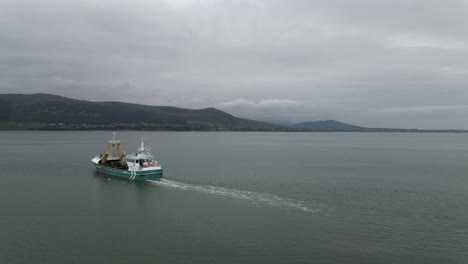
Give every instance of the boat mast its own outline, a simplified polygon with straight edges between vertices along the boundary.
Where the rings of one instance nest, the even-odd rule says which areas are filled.
[[[122,160],[125,155],[125,152],[121,152],[120,149],[120,140],[116,140],[116,132],[113,132],[112,135],[113,135],[112,140],[107,141],[106,150],[103,156],[102,161],[104,164],[108,158],[117,158],[120,160]]]
[[[141,144],[139,148],[139,152],[141,152],[145,151],[144,142],[145,139],[143,138],[141,138]]]

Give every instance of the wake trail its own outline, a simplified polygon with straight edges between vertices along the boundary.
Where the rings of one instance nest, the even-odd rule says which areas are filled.
[[[315,212],[319,209],[312,209],[306,206],[304,202],[302,201],[287,198],[283,198],[276,195],[269,194],[249,191],[215,186],[209,185],[197,185],[185,183],[164,179],[159,179],[161,180],[148,181],[153,184],[177,189],[184,190],[193,191],[227,197],[231,198],[242,199],[251,201],[255,203],[259,203],[277,207],[286,207],[308,212]]]

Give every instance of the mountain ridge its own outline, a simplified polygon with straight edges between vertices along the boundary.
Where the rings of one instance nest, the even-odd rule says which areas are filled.
[[[36,94],[0,94],[0,130],[159,130],[182,131],[273,131],[296,132],[468,132],[464,130],[448,129],[440,130],[372,128],[358,126],[333,120],[323,120],[279,125],[265,121],[258,121],[237,117],[218,109],[211,107],[196,109],[189,109],[171,106],[156,106],[113,101],[96,102],[76,99],[50,94],[38,93]]]
[[[112,101],[96,102],[75,99],[49,94],[0,94],[0,129],[48,129],[52,130],[59,129],[131,129],[156,130],[228,130],[269,131],[284,130],[284,128],[248,119],[239,118],[215,108],[211,107],[199,109],[188,109],[169,106],[154,106]]]

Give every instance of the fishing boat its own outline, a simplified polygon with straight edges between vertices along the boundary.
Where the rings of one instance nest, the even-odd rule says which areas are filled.
[[[104,153],[95,156],[91,161],[95,166],[97,172],[109,175],[138,181],[153,180],[158,179],[162,177],[163,171],[161,164],[154,159],[150,149],[144,145],[144,139],[141,139],[141,142],[137,152],[128,155],[120,150],[121,144],[120,140],[115,139],[116,135],[114,131],[113,135],[113,139],[107,142],[106,149]]]

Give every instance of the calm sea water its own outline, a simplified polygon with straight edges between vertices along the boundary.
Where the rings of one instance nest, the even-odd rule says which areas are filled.
[[[468,134],[304,133],[246,133],[118,132],[127,152],[135,151],[140,137],[147,138],[155,156],[163,163],[165,180],[141,183],[98,175],[89,161],[94,154],[102,152],[106,141],[112,135],[108,132],[0,132],[0,263],[360,263],[468,263]]]

